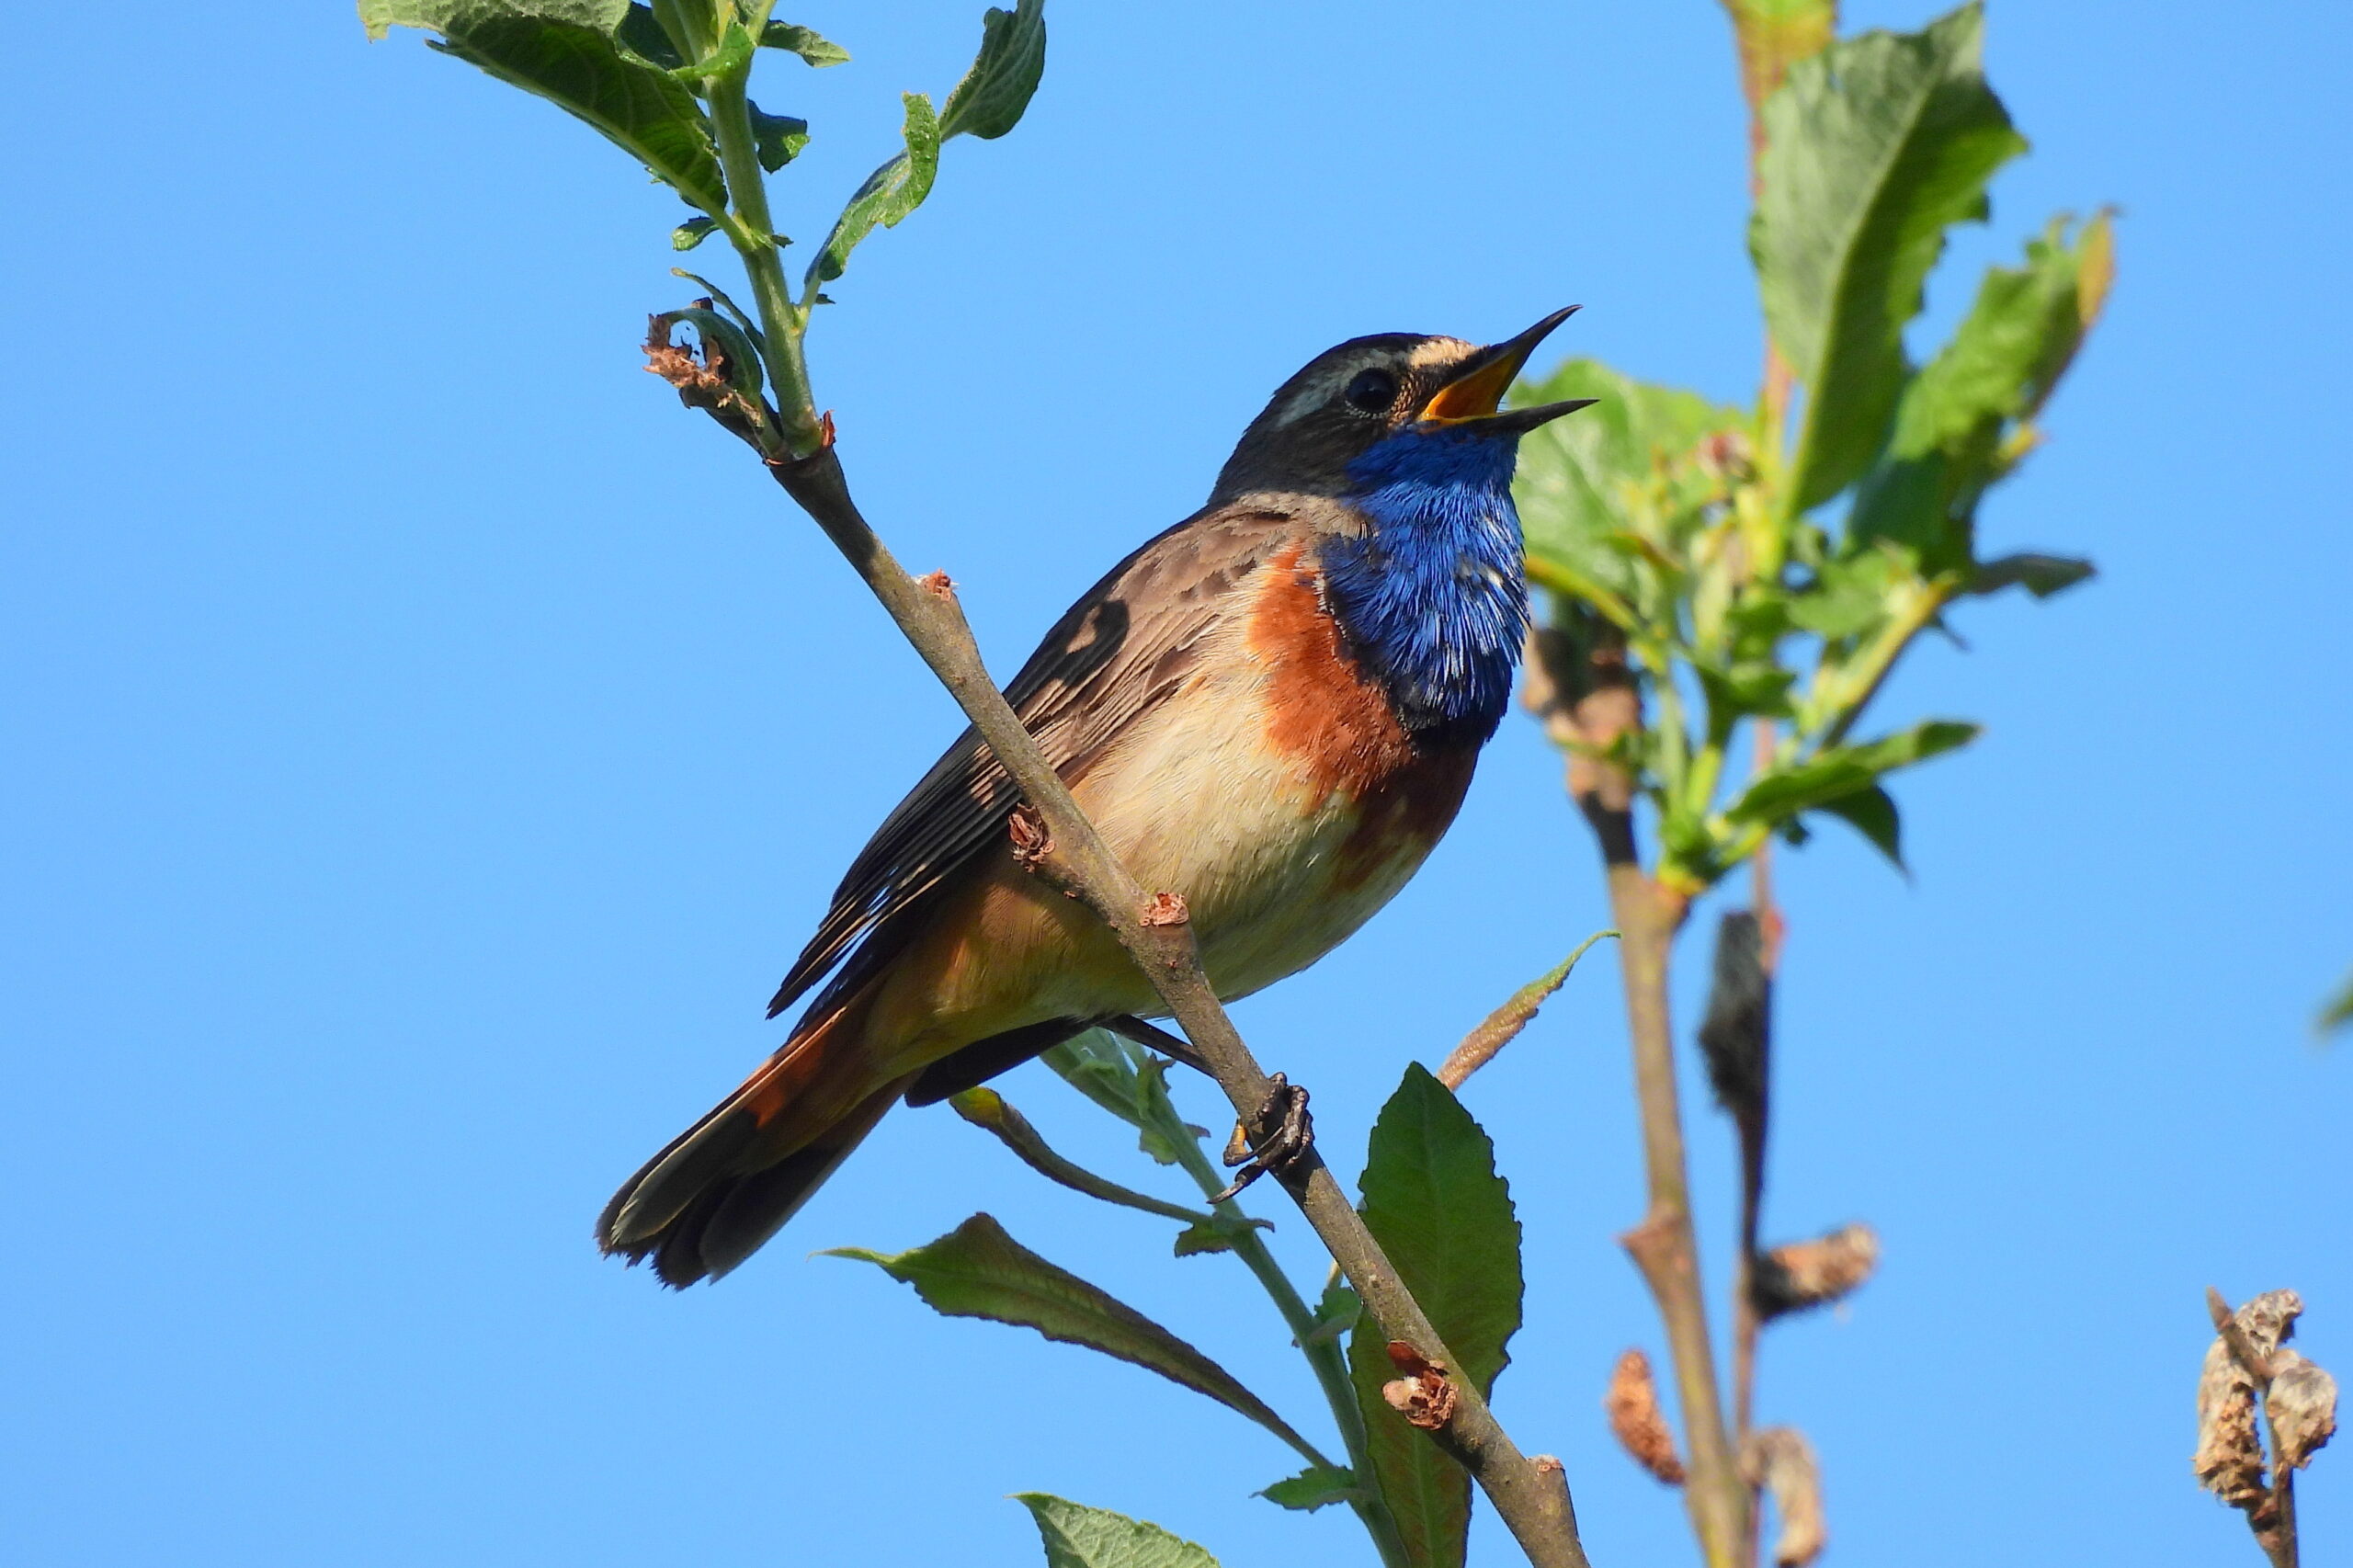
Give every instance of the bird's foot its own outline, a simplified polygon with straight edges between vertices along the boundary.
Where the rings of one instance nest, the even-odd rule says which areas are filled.
[[[1280,1072],[1270,1076],[1267,1096],[1250,1123],[1238,1122],[1222,1161],[1229,1168],[1239,1168],[1234,1182],[1211,1199],[1212,1205],[1229,1201],[1262,1176],[1272,1172],[1281,1176],[1313,1148],[1313,1132],[1307,1089],[1290,1085]]]
[[[1228,1201],[1269,1171],[1282,1177],[1313,1145],[1313,1133],[1307,1090],[1290,1085],[1282,1074],[1270,1077],[1267,1095],[1256,1116],[1245,1122],[1238,1121],[1222,1160],[1226,1167],[1239,1171],[1233,1183],[1212,1199],[1212,1204]],[[1216,1076],[1207,1062],[1187,1040],[1132,1015],[1105,1019],[1103,1027],[1207,1075]]]

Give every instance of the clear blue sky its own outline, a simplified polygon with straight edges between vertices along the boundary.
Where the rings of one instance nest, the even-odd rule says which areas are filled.
[[[1041,1488],[1160,1520],[1241,1567],[1358,1559],[1348,1520],[1283,1514],[1246,1494],[1293,1467],[1271,1438],[1165,1383],[1020,1333],[934,1317],[875,1271],[810,1249],[919,1243],[980,1209],[1176,1326],[1305,1418],[1314,1392],[1230,1259],[1169,1260],[1164,1229],[1048,1189],[944,1111],[900,1114],[767,1254],[719,1288],[675,1297],[593,1254],[588,1225],[608,1190],[774,1043],[760,1007],[853,847],[954,730],[952,710],[830,551],[737,449],[637,369],[644,313],[681,300],[665,241],[676,204],[559,113],[324,5],[17,17],[5,478],[6,1166],[17,1206],[0,1308],[11,1350],[0,1471],[8,1557],[45,1564],[1031,1563],[1035,1536],[1007,1492]],[[1835,828],[1791,860],[1772,1233],[1868,1219],[1884,1236],[1884,1271],[1851,1306],[1770,1336],[1761,1407],[1809,1432],[1825,1460],[1835,1563],[2256,1563],[2240,1521],[2192,1488],[2188,1468],[2203,1289],[2301,1288],[2311,1354],[2353,1377],[2353,1254],[2347,1233],[2353,1045],[2314,1047],[2310,1016],[2352,960],[2347,499],[2347,15],[2341,6],[1997,1],[1990,72],[2034,144],[1933,290],[1938,317],[2054,209],[2121,204],[2120,286],[2027,473],[1988,506],[1988,543],[2091,553],[2103,577],[2052,605],[1986,604],[1902,674],[1884,711],[1981,718],[1982,744],[1900,783],[1917,881],[1906,885]],[[1732,51],[1712,4],[1111,6],[1057,0],[1047,82],[1014,136],[953,144],[931,204],[861,251],[811,350],[867,507],[913,566],[951,572],[999,668],[1129,545],[1188,511],[1270,388],[1320,347],[1375,329],[1498,335],[1575,301],[1561,346],[1730,400],[1749,396],[1758,358]],[[1241,1012],[1263,1056],[1313,1086],[1327,1151],[1349,1169],[1381,1096],[1604,919],[1591,846],[1533,727],[1515,718],[1430,869],[1354,944]],[[1526,1446],[1564,1456],[1597,1563],[1687,1561],[1679,1508],[1609,1446],[1596,1403],[1618,1350],[1661,1338],[1615,1234],[1641,1200],[1614,978],[1591,968],[1468,1096],[1495,1136],[1530,1232],[1529,1318],[1498,1404]],[[822,74],[777,60],[765,97],[815,124],[779,222],[806,242],[889,144],[898,89],[948,87],[977,39],[978,3],[824,4],[796,11],[858,57]],[[1142,1181],[1122,1141],[1035,1067],[1001,1085],[1069,1146]],[[2353,1540],[2353,1453],[2325,1452],[2302,1494],[2316,1565]],[[1724,1191],[1727,1136],[1694,1108],[1701,1183]],[[1927,5],[1883,0],[1849,23],[1917,25]],[[1707,1216],[1719,1287],[1727,1204]],[[1473,1550],[1510,1557],[1485,1515]]]

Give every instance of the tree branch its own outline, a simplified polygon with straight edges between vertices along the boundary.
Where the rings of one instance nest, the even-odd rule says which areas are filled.
[[[1631,778],[1603,758],[1624,732],[1641,723],[1639,692],[1615,630],[1589,618],[1578,636],[1550,627],[1531,633],[1525,701],[1569,754],[1568,790],[1592,828],[1603,859],[1621,962],[1645,1155],[1649,1207],[1643,1221],[1620,1238],[1652,1290],[1667,1334],[1689,1460],[1685,1500],[1709,1568],[1737,1568],[1747,1547],[1753,1494],[1741,1476],[1724,1423],[1699,1271],[1666,994],[1669,952],[1687,903],[1643,871],[1636,852]]]
[[[1648,1209],[1643,1221],[1620,1238],[1654,1294],[1667,1335],[1688,1457],[1686,1501],[1710,1568],[1736,1568],[1747,1540],[1751,1494],[1740,1473],[1725,1426],[1700,1281],[1666,995],[1670,948],[1685,910],[1682,899],[1658,885],[1636,864],[1609,865],[1607,875],[1615,923],[1622,934],[1620,945],[1644,1148]]]
[[[1111,854],[989,676],[970,629],[943,578],[916,583],[892,556],[852,503],[835,451],[829,444],[805,460],[767,462],[773,476],[835,543],[971,720],[1045,824],[1058,871],[1138,962],[1240,1117],[1250,1119],[1266,1099],[1269,1082],[1235,1030],[1202,971],[1188,924],[1144,918],[1152,897]],[[1457,1381],[1453,1412],[1432,1437],[1472,1474],[1535,1568],[1587,1568],[1564,1478],[1556,1466],[1540,1466],[1521,1453],[1467,1381]],[[1321,1158],[1312,1149],[1278,1176],[1355,1289],[1380,1331],[1442,1368],[1457,1364]]]

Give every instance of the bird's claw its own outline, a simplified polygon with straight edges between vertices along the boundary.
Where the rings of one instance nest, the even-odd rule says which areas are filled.
[[[1268,1171],[1280,1176],[1313,1148],[1313,1120],[1308,1109],[1309,1095],[1305,1087],[1291,1085],[1279,1072],[1270,1076],[1267,1093],[1255,1118],[1249,1123],[1238,1122],[1222,1160],[1228,1168],[1239,1168],[1233,1183],[1211,1199],[1212,1204],[1227,1202]]]

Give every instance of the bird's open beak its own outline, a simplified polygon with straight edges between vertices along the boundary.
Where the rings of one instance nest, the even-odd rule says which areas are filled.
[[[1476,423],[1483,432],[1522,434],[1551,419],[1590,404],[1595,399],[1574,400],[1498,413],[1500,403],[1516,376],[1539,344],[1580,307],[1571,306],[1548,315],[1519,335],[1482,350],[1423,407],[1418,421],[1424,425],[1458,426]]]

